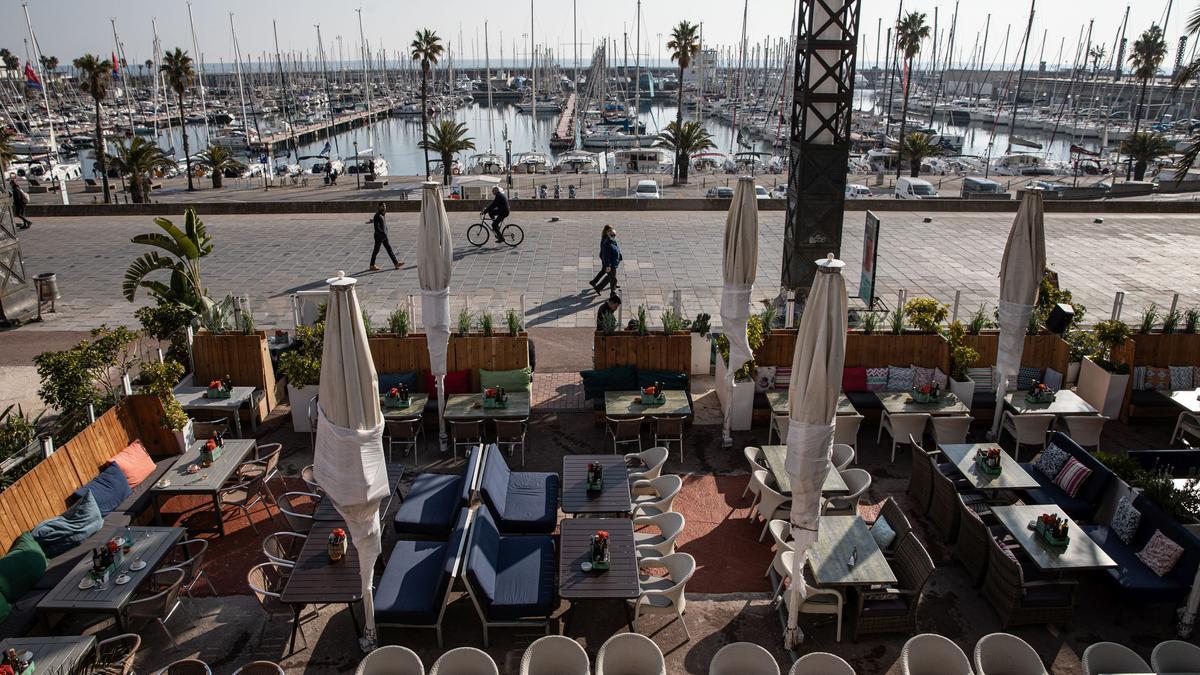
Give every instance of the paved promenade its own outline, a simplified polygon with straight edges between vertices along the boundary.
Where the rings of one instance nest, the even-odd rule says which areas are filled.
[[[719,310],[723,212],[597,213],[564,212],[556,223],[551,213],[525,214],[517,211],[511,219],[526,228],[525,244],[516,249],[470,246],[464,238],[469,214],[450,214],[456,252],[451,301],[455,312],[465,303],[500,315],[508,308],[519,308],[523,294],[530,326],[592,326],[597,299],[586,284],[596,272],[600,226],[607,222],[616,225],[625,258],[620,274],[626,317],[642,302],[649,306],[654,324],[674,289],[681,289],[685,313],[708,312],[716,319]],[[204,219],[216,248],[203,262],[203,279],[214,298],[229,293],[249,294],[258,327],[291,327],[290,293],[323,287],[322,280],[342,269],[360,279],[360,296],[377,323],[419,289],[415,264],[417,214],[393,214],[388,218],[392,242],[405,267],[393,272],[383,259],[384,272],[367,272],[372,235],[366,211],[360,215],[312,216],[215,216]],[[1049,262],[1089,310],[1089,320],[1108,317],[1115,290],[1127,292],[1124,318],[1131,323],[1148,303],[1170,304],[1172,292],[1182,292],[1181,307],[1200,306],[1200,236],[1194,215],[1106,215],[1103,224],[1093,224],[1093,215],[1048,215],[1046,229]],[[894,304],[898,289],[950,303],[960,289],[965,313],[982,302],[996,303],[998,267],[1012,214],[934,214],[930,224],[918,213],[883,213],[877,295]],[[130,217],[40,219],[21,237],[28,272],[56,271],[63,296],[57,317],[20,330],[85,330],[102,322],[134,324],[133,307],[120,296],[121,279],[132,258],[149,249],[129,243],[135,233],[157,231],[150,218]],[[755,300],[778,292],[784,212],[762,213],[759,270]],[[848,214],[843,254],[850,293],[858,292],[863,213]],[[149,302],[141,293],[137,304]]]

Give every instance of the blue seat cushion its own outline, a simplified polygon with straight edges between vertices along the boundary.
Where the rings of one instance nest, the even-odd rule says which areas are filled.
[[[450,581],[445,562],[450,542],[432,541],[400,540],[394,546],[385,569],[378,582],[374,597],[374,613],[377,622],[413,625],[436,625],[443,598]]]
[[[103,527],[104,521],[93,495],[89,490],[61,515],[44,521],[33,528],[32,533],[49,559],[65,553],[84,541]]]
[[[1177,602],[1187,594],[1187,588],[1171,576],[1160,577],[1143,564],[1136,555],[1137,549],[1126,544],[1107,526],[1083,526],[1084,532],[1118,564],[1118,568],[1105,570],[1110,577],[1118,586],[1122,595],[1139,602]]]
[[[90,490],[102,515],[106,515],[115,510],[130,496],[131,490],[125,475],[117,464],[109,464],[100,474],[74,492],[75,498],[81,498],[85,492]]]
[[[665,390],[680,390],[687,391],[689,388],[689,383],[688,374],[679,372],[658,370],[645,370],[639,369],[637,372],[637,380],[639,389],[651,386],[659,382]]]
[[[1095,514],[1096,506],[1079,496],[1071,497],[1054,483],[1052,477],[1048,478],[1030,463],[1023,463],[1019,465],[1033,478],[1038,482],[1039,488],[1024,490],[1026,503],[1043,504],[1054,504],[1058,506],[1072,519],[1079,519],[1088,520]],[[1096,476],[1089,476],[1087,480],[1091,480]]]
[[[491,599],[488,615],[491,620],[513,620],[529,617],[542,617],[551,615],[555,606],[555,575],[556,567],[554,542],[550,536],[503,536],[500,543],[499,558],[494,595]]]
[[[994,409],[996,401],[995,391],[991,390],[982,390],[977,388],[972,398],[971,408],[983,408]]]
[[[418,475],[414,480],[411,489],[401,504],[394,517],[393,525],[396,533],[425,536],[444,536],[450,532],[461,501],[461,485],[465,477],[451,474],[439,474],[427,473]]]
[[[503,518],[507,511],[508,492],[511,473],[501,452],[494,446],[489,446],[484,449],[485,455],[482,465],[482,478],[480,482],[480,489],[485,499],[498,517]]]
[[[873,392],[845,392],[845,395],[859,412],[866,410],[882,410],[883,406],[877,395]]]
[[[379,392],[382,394],[388,392],[392,388],[403,384],[407,386],[410,392],[417,392],[418,388],[418,371],[407,371],[409,372],[389,373],[380,373],[378,376]]]
[[[1158,391],[1150,390],[1133,390],[1130,395],[1130,404],[1136,407],[1170,407],[1174,405],[1171,400]]]
[[[502,532],[509,533],[551,533],[555,530],[557,523],[559,476],[555,473],[515,472],[510,475],[507,492],[506,507],[499,519],[499,525]]]
[[[629,366],[619,366],[601,370],[586,370],[580,372],[584,387],[586,399],[603,398],[606,391],[629,391],[637,388],[637,377],[636,370]]]

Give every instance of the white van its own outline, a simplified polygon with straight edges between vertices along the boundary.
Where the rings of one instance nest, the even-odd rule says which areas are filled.
[[[899,199],[920,199],[935,198],[939,195],[930,182],[922,179],[909,177],[902,177],[897,180],[895,188],[895,197]]]
[[[643,180],[639,181],[635,189],[635,197],[639,199],[657,199],[661,198],[661,193],[658,184],[652,180]]]

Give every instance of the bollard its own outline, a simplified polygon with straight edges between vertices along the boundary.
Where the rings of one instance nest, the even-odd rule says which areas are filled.
[[[1112,310],[1111,319],[1115,320],[1119,320],[1123,304],[1125,292],[1117,291],[1114,297],[1113,309]]]
[[[955,290],[955,297],[952,310],[951,324],[958,320],[958,316],[961,298],[961,290]]]

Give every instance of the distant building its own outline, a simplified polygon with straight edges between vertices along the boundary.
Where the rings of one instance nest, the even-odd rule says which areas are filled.
[[[690,66],[684,71],[684,79],[685,85],[696,85],[702,71],[705,81],[712,83],[716,81],[716,76],[718,60],[718,51],[714,48],[705,48],[692,60]]]

